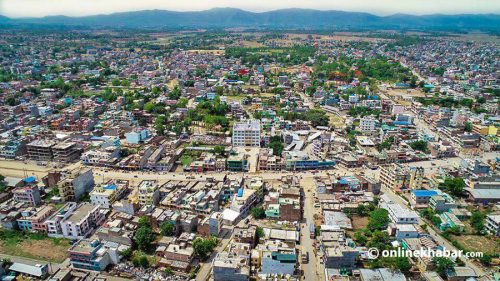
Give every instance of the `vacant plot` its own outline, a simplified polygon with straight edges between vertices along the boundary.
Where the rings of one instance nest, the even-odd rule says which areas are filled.
[[[352,225],[354,230],[357,230],[366,227],[368,224],[368,217],[362,217],[355,215],[352,218]]]
[[[478,235],[461,235],[452,237],[456,240],[467,249],[471,251],[477,251],[486,253],[495,254],[500,252],[500,241],[496,241],[487,237]]]
[[[33,234],[14,231],[2,231],[0,234],[0,252],[7,255],[23,257],[59,263],[63,261],[67,258],[67,251],[70,246],[70,241],[66,239],[51,238],[41,234]]]

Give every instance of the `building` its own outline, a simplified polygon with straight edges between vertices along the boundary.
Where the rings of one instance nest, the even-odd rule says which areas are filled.
[[[101,271],[105,270],[108,265],[115,263],[118,257],[117,249],[106,249],[102,243],[98,240],[81,239],[76,243],[68,250],[70,262],[71,266],[76,269],[81,269],[95,271]]]
[[[121,198],[121,197],[128,188],[128,181],[115,181],[111,180],[106,183],[98,186],[93,189],[90,193],[90,199],[93,204],[99,205],[103,208],[107,209],[111,208],[112,204]]]
[[[21,212],[21,217],[17,219],[17,224],[19,229],[25,231],[35,232],[42,233],[47,233],[47,225],[45,222],[48,217],[54,213],[54,209],[51,205],[46,205],[39,208],[29,208]]]
[[[58,144],[52,146],[53,159],[56,161],[63,162],[71,162],[78,159],[80,157],[82,150],[73,142],[66,142]]]
[[[149,130],[145,129],[139,129],[132,131],[125,134],[126,140],[127,143],[132,144],[138,144],[151,137]]]
[[[233,129],[232,143],[234,147],[243,147],[247,146],[254,147],[260,147],[261,138],[260,135],[260,120],[251,119],[242,122],[238,122],[234,124]]]
[[[64,237],[70,239],[81,239],[90,235],[105,219],[104,212],[100,211],[99,205],[95,205],[88,203],[84,203],[73,209],[71,205],[67,205],[70,211],[69,215],[64,214],[66,205],[61,208],[56,214],[62,215],[62,217],[54,222],[59,224],[59,232],[54,234],[53,236]],[[49,226],[49,234],[51,233],[50,228],[53,223],[52,219],[48,220]]]
[[[380,173],[380,179],[382,187],[385,187],[394,191],[398,191],[407,187],[408,183],[409,175],[405,168],[399,164],[394,163],[394,164],[387,166],[382,166]]]
[[[409,186],[410,189],[422,189],[423,187],[424,180],[425,176],[424,169],[423,167],[411,167],[409,173],[410,173]]]
[[[234,195],[231,204],[230,209],[237,212],[241,214],[245,214],[249,211],[251,207],[253,207],[257,200],[256,191],[252,189],[240,187],[238,190],[237,194]]]
[[[384,268],[370,269],[360,268],[362,269],[357,269],[359,270],[360,278],[361,281],[405,281],[407,280],[404,274],[402,273],[398,270],[393,270],[388,268]]]
[[[41,140],[35,140],[27,144],[28,157],[33,160],[40,161],[51,161],[53,158],[53,153],[52,148],[55,144],[55,142],[53,141],[39,139]]]
[[[25,203],[31,206],[38,206],[41,202],[40,190],[38,189],[36,178],[32,176],[33,177],[28,177],[24,179],[24,186],[16,188],[12,191],[13,195],[14,201],[19,202]]]
[[[491,215],[487,215],[485,225],[488,232],[493,235],[498,237],[499,235],[500,237],[500,214],[489,214]]]
[[[388,211],[390,219],[396,224],[417,224],[418,222],[418,214],[414,211],[410,210],[407,208],[397,203],[395,203],[391,201],[381,201],[380,206]]]
[[[413,207],[422,208],[428,207],[427,206],[432,196],[437,195],[440,193],[438,190],[411,190],[411,195],[410,200]]]
[[[249,280],[250,272],[249,260],[248,258],[249,254],[246,256],[242,256],[236,253],[223,252],[217,254],[212,263],[213,271],[213,281],[245,281]],[[250,252],[250,250],[247,251]]]
[[[61,196],[61,201],[65,202],[72,201],[76,201],[83,195],[87,193],[91,190],[94,185],[94,178],[92,169],[88,168],[83,168],[70,171],[64,174],[64,179],[58,183],[59,193],[60,198]]]
[[[456,207],[456,204],[453,198],[447,194],[443,193],[440,194],[432,195],[429,201],[429,207],[435,211],[439,213],[441,212],[445,212],[451,209]]]
[[[360,123],[359,128],[360,131],[368,133],[376,131],[379,121],[372,116],[368,116],[360,119]]]
[[[158,183],[154,180],[143,180],[139,185],[138,190],[139,202],[142,206],[147,205],[157,205],[159,201],[160,197],[160,193]]]

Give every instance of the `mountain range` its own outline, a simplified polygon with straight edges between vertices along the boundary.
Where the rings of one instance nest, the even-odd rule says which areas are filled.
[[[379,16],[367,13],[337,11],[331,10],[327,11],[306,9],[284,9],[258,13],[232,8],[215,8],[209,10],[184,12],[161,10],[148,10],[79,17],[57,16],[51,16],[36,18],[11,18],[0,16],[0,24],[7,25],[48,25],[79,26],[129,28],[176,28],[180,27],[201,28],[223,28],[236,27],[261,28],[392,28],[456,29],[476,29],[500,31],[500,14],[467,14],[447,15],[437,14],[420,16],[403,14],[396,14],[388,16]]]

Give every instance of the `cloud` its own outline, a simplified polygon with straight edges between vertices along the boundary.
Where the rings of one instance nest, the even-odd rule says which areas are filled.
[[[12,17],[38,17],[50,15],[57,15],[80,16],[152,9],[159,9],[183,11],[202,10],[218,7],[231,7],[254,11],[265,11],[286,8],[305,8],[325,10],[336,10],[368,12],[380,15],[399,13],[416,14],[426,14],[443,13],[447,14],[470,13],[500,13],[500,1],[492,0],[374,0],[352,0],[348,1],[340,0],[252,0],[245,1],[241,0],[185,0],[181,1],[165,0],[0,0],[0,14]]]

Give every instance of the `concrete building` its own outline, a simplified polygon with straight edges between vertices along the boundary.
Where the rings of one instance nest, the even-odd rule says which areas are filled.
[[[28,177],[23,180],[23,185],[17,188],[12,191],[13,195],[14,201],[18,202],[25,203],[31,206],[38,206],[41,202],[40,190],[38,189],[36,178],[32,176],[33,177]]]
[[[58,144],[52,146],[53,159],[56,161],[63,162],[71,162],[78,159],[80,157],[82,150],[73,142],[66,142]]]
[[[403,166],[399,164],[394,163],[394,164],[387,166],[382,166],[380,173],[380,179],[382,187],[385,187],[392,190],[398,191],[402,189],[405,189],[408,185],[409,174]]]
[[[28,157],[33,160],[40,161],[50,161],[53,159],[53,155],[52,148],[55,144],[55,142],[53,141],[39,139],[41,140],[35,140],[27,144]]]
[[[106,183],[98,186],[93,189],[90,193],[90,199],[93,204],[99,205],[103,208],[107,209],[111,208],[112,204],[121,198],[121,197],[128,187],[128,182],[124,181],[115,181],[111,180]]]
[[[234,124],[233,129],[232,143],[234,147],[242,147],[246,146],[255,147],[260,147],[260,143],[261,139],[260,134],[260,120],[251,119],[242,122],[238,122]]]
[[[104,213],[100,211],[99,205],[94,205],[89,203],[85,203],[71,210],[73,211],[69,215],[64,217],[58,221],[60,226],[60,232],[54,235],[64,237],[70,239],[80,239],[84,238],[88,236],[102,223],[105,218]],[[62,212],[60,210],[58,213]]]
[[[70,262],[71,266],[76,269],[81,269],[95,271],[101,271],[105,270],[108,265],[118,263],[118,255],[117,248],[111,247],[107,248],[98,240],[81,239],[68,250]]]
[[[160,197],[160,193],[158,183],[154,180],[143,180],[139,185],[138,190],[139,202],[142,206],[147,205],[157,205],[159,201]]]
[[[214,281],[245,281],[249,280],[250,272],[250,267],[248,264],[248,258],[244,258],[234,253],[223,252],[217,254],[212,263],[213,269],[213,275]]]
[[[88,168],[83,168],[70,171],[64,174],[64,179],[58,183],[59,193],[60,197],[63,202],[74,201],[78,200],[81,196],[90,191],[94,185],[94,178],[92,169]]]
[[[370,133],[368,132],[372,132],[376,131],[379,121],[372,116],[368,116],[360,119],[360,123],[359,127],[360,131]]]
[[[487,215],[485,225],[488,232],[493,235],[498,237],[499,235],[500,237],[500,214],[489,214],[491,215]]]

